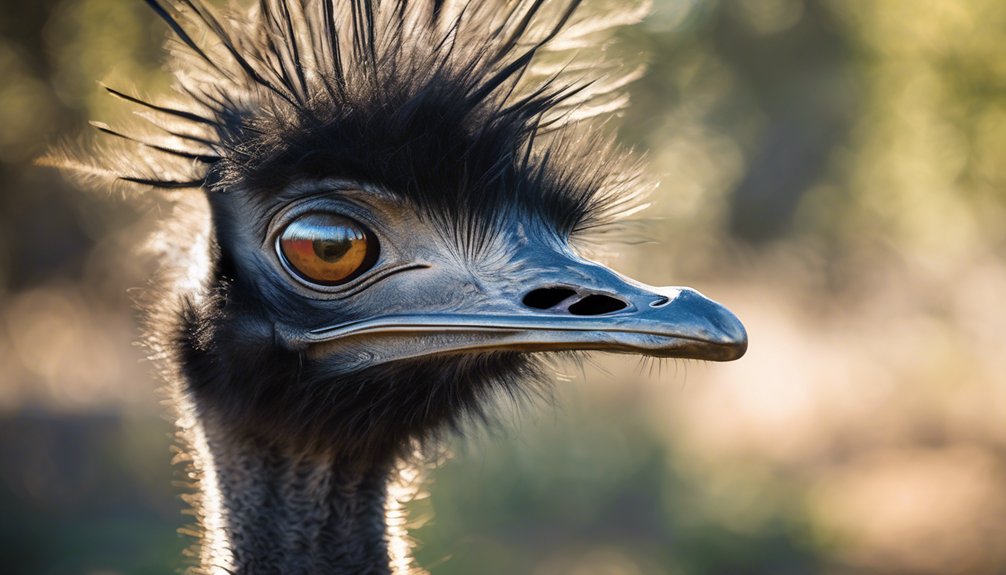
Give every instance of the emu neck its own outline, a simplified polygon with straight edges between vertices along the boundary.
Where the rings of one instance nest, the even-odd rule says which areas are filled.
[[[198,422],[191,428],[195,469],[199,477],[200,521],[203,527],[199,572],[214,574],[306,573],[382,575],[393,573],[388,546],[397,548],[389,534],[385,515],[397,502],[389,503],[388,486],[393,466],[358,466],[340,459],[337,454],[298,454],[263,440],[237,436],[208,422]]]

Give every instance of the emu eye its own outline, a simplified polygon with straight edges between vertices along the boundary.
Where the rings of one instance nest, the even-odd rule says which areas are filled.
[[[328,286],[342,284],[356,277],[371,267],[376,261],[379,252],[376,238],[358,222],[337,214],[316,212],[303,215],[286,226],[278,241],[280,255],[292,271],[308,282]]]

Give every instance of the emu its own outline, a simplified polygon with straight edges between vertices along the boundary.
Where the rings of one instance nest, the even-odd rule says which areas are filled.
[[[578,254],[577,242],[637,208],[642,182],[638,162],[616,146],[600,121],[625,104],[623,89],[636,73],[603,52],[608,27],[639,19],[638,10],[593,15],[576,0],[263,0],[252,8],[211,9],[199,0],[145,0],[173,33],[170,65],[175,81],[173,96],[155,102],[109,87],[143,118],[131,128],[94,124],[105,136],[93,159],[53,159],[64,167],[121,186],[165,191],[180,206],[167,228],[166,270],[153,285],[160,295],[148,314],[147,343],[164,374],[177,417],[181,460],[195,489],[187,497],[195,516],[194,573],[413,573],[392,488],[420,453],[452,430],[486,417],[496,395],[525,395],[548,376],[543,355],[589,350],[723,361],[739,358],[748,346],[744,327],[727,309],[686,287],[646,287]]]

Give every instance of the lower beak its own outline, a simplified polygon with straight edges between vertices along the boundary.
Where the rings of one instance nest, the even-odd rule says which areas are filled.
[[[738,318],[723,306],[692,289],[681,287],[653,288],[625,278],[597,263],[569,258],[533,274],[539,287],[522,292],[513,292],[508,284],[493,293],[480,293],[473,303],[447,311],[428,309],[412,313],[383,315],[300,333],[295,338],[311,354],[361,358],[361,364],[373,365],[392,360],[446,353],[465,353],[500,350],[534,352],[538,351],[591,350],[640,354],[649,356],[728,361],[740,358],[747,349],[747,333]],[[431,289],[456,290],[453,286],[435,286]],[[423,281],[426,290],[438,282]]]

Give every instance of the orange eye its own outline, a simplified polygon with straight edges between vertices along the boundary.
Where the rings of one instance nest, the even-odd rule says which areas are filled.
[[[291,222],[285,229],[279,239],[279,247],[282,257],[293,271],[307,281],[322,285],[337,285],[350,280],[370,268],[377,259],[378,249],[376,238],[360,224],[348,218],[332,213],[308,213]]]

